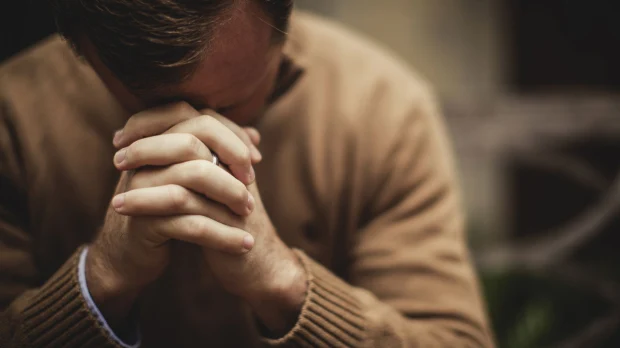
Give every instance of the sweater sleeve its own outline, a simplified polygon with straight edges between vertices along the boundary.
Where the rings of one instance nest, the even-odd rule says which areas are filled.
[[[90,312],[94,314],[100,324],[105,330],[108,335],[123,348],[138,348],[141,344],[141,339],[139,330],[134,326],[132,326],[126,335],[121,339],[117,333],[112,329],[94,301],[91,296],[86,279],[86,259],[88,252],[88,247],[84,247],[80,254],[78,266],[78,277],[80,285],[81,294],[85,300]]]
[[[28,224],[26,190],[20,179],[24,177],[21,167],[20,151],[9,120],[0,108],[0,347],[6,348],[27,347],[121,347],[105,329],[89,309],[80,288],[78,273],[79,257],[82,249],[76,251],[49,279],[42,279],[36,264],[32,237],[27,228]]]
[[[308,294],[296,326],[283,338],[264,341],[269,347],[493,347],[494,343],[487,321],[476,277],[468,254],[464,232],[463,214],[446,134],[432,101],[429,97],[410,106],[404,105],[407,113],[393,128],[394,132],[380,130],[387,141],[374,141],[371,149],[365,145],[372,163],[366,163],[366,172],[380,168],[373,180],[366,181],[365,187],[372,191],[366,211],[368,222],[359,228],[349,251],[351,261],[348,270],[348,278],[344,281],[301,251],[296,251],[307,271],[309,282]]]

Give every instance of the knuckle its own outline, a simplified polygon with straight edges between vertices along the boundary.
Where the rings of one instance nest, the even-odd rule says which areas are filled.
[[[240,187],[235,190],[234,197],[234,203],[240,205],[238,206],[244,207],[247,205],[249,194],[246,188],[242,185]]]
[[[213,116],[208,114],[203,114],[205,115],[201,115],[200,118],[201,121],[208,124],[212,124],[216,122],[220,122]]]
[[[147,136],[145,127],[143,127],[144,123],[141,118],[130,118],[126,124],[124,130],[124,137],[128,137],[131,141],[135,142],[135,141]]]
[[[238,155],[238,158],[239,164],[250,164],[251,162],[251,154],[250,150],[248,146],[243,146],[240,151]]]
[[[214,136],[214,123],[218,121],[211,116],[207,115],[201,115],[192,119],[188,122],[191,122],[191,128],[198,130],[200,134],[200,138],[206,143],[208,143],[213,140]]]
[[[212,111],[208,114],[216,120],[221,123],[226,124],[231,121],[227,119],[223,116],[213,111]]]
[[[207,115],[203,115],[197,120],[199,128],[203,130],[203,136],[205,137],[205,141],[210,142],[208,141],[213,141],[217,138],[216,134],[218,127],[218,122],[213,116]]]
[[[209,232],[210,234],[210,229],[209,225],[204,218],[194,218],[190,224],[189,229],[187,232],[193,235],[204,243],[208,238]]]
[[[177,210],[182,209],[187,206],[189,199],[189,192],[179,186],[170,185],[168,188],[168,193],[172,208]]]
[[[200,190],[208,181],[212,177],[214,166],[210,161],[202,160],[195,160],[187,163],[187,169],[185,173],[186,180],[196,186],[196,188]]]
[[[210,130],[216,122],[219,122],[213,116],[209,115],[202,115],[200,116],[195,118],[196,125],[201,127],[203,129]]]
[[[193,108],[188,102],[184,101],[180,101],[173,104],[172,107],[174,111],[175,112],[181,115],[192,117],[199,115],[198,111]]]
[[[215,116],[209,115],[201,115],[200,120],[207,130],[208,129],[214,129],[215,127],[219,127],[221,123]]]
[[[186,147],[185,147],[189,154],[197,157],[201,155],[202,153],[203,148],[205,145],[195,136],[191,134],[187,134],[185,137]]]
[[[197,160],[199,161],[194,161],[193,165],[195,166],[195,170],[194,172],[198,177],[203,178],[207,178],[211,176],[214,165],[210,162],[205,160]]]
[[[249,146],[253,145],[252,141],[250,137],[245,131],[241,130],[237,133],[237,134],[245,144],[249,147]]]

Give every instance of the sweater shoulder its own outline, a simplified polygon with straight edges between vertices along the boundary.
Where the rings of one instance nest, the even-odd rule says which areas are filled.
[[[417,109],[427,108],[431,104],[435,103],[434,92],[429,83],[412,67],[390,50],[336,22],[310,13],[298,12],[294,16],[290,39],[293,46],[297,46],[296,52],[301,65],[306,68],[309,90],[316,98],[327,100],[331,117],[338,117],[347,124],[354,127],[376,127],[375,117],[380,117],[384,124],[395,124],[412,121],[411,117]]]

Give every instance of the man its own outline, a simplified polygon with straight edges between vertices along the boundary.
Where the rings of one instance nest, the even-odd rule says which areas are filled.
[[[1,120],[0,283],[0,347],[205,347],[298,346],[307,347],[491,347],[492,343],[464,240],[462,214],[443,128],[427,87],[396,60],[332,23],[299,12],[290,17],[292,1],[93,0],[89,1],[54,0],[58,26],[73,48],[54,36],[4,65],[0,71]]]

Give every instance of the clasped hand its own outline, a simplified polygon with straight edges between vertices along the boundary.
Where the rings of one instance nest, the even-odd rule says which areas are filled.
[[[178,240],[201,246],[204,251],[204,257],[215,277],[226,290],[246,301],[265,324],[276,332],[291,327],[304,301],[306,289],[305,273],[294,253],[281,241],[263,206],[255,181],[253,166],[262,159],[257,147],[261,137],[255,129],[249,128],[244,129],[212,111],[198,112],[186,103],[177,103],[144,111],[131,117],[124,128],[115,135],[114,144],[119,150],[114,157],[114,165],[123,172],[107,214],[103,228],[90,248],[87,260],[87,281],[93,297],[109,320],[122,320],[145,286],[154,281],[163,273],[169,261],[171,241]],[[212,163],[213,151],[226,166],[218,166]]]

